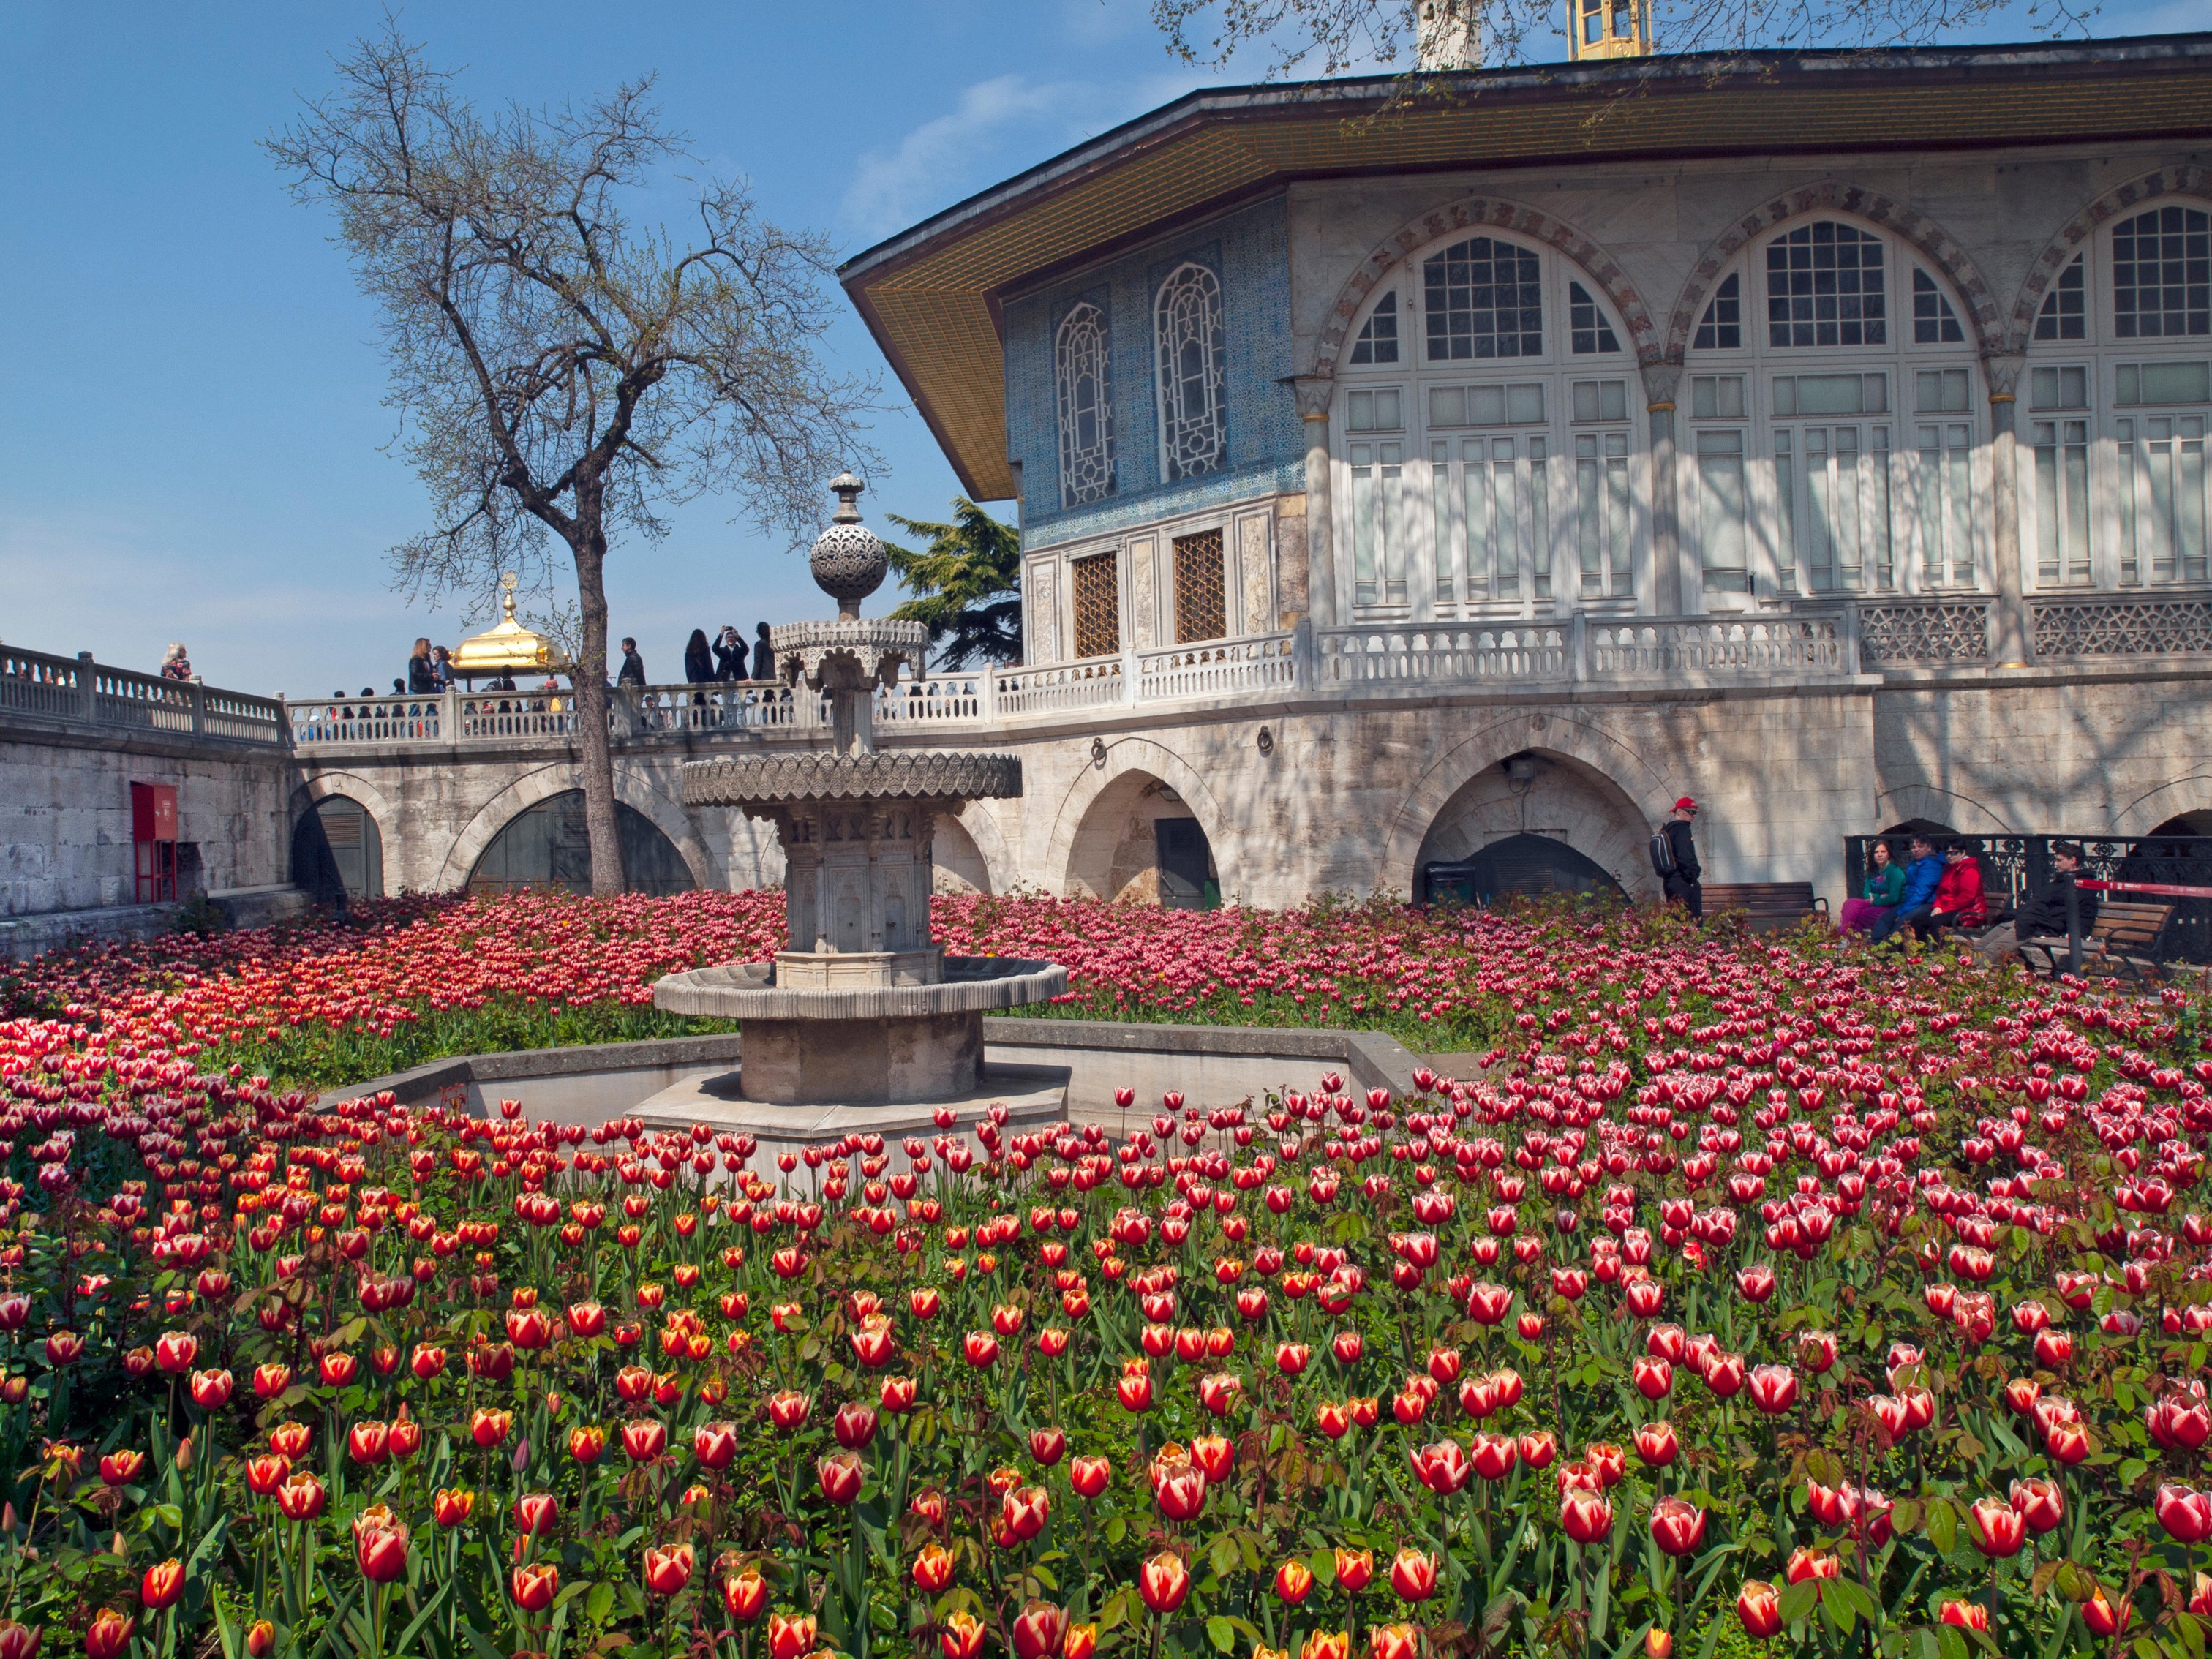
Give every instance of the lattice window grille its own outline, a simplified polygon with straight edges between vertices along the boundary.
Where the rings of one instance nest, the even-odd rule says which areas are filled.
[[[1176,643],[1182,644],[1224,638],[1227,633],[1224,564],[1224,538],[1221,530],[1214,529],[1175,538],[1172,545],[1176,609]]]
[[[1715,291],[1693,338],[1693,349],[1703,350],[1739,350],[1742,344],[1741,287],[1741,272],[1731,272]]]
[[[1118,567],[1118,555],[1111,550],[1072,560],[1069,566],[1073,610],[1074,655],[1079,659],[1110,656],[1120,652]]]
[[[1386,292],[1357,337],[1349,362],[1354,365],[1396,364],[1399,360],[1398,297],[1395,289]]]
[[[2151,653],[2212,653],[2212,597],[2169,599],[2128,599],[2038,602],[2033,606],[2033,647],[2039,657],[2131,656]]]
[[[2052,289],[2046,294],[2039,310],[2034,332],[2036,341],[2080,341],[2086,337],[2086,273],[2084,256],[2079,254],[2063,270]]]
[[[2202,210],[2171,206],[2150,210],[2122,222],[2114,232],[2112,275],[2115,328],[2119,338],[2171,337],[2212,334],[2212,216]]]
[[[1861,605],[1859,617],[1862,658],[1871,662],[1939,662],[1978,660],[1987,657],[1988,605],[1981,601],[1939,601]]]
[[[1767,246],[1767,297],[1770,344],[1776,348],[1875,345],[1887,343],[1884,251],[1881,238],[1846,223],[1822,221],[1788,232]]]
[[[1085,302],[1073,308],[1061,324],[1056,343],[1055,368],[1060,429],[1061,499],[1064,508],[1085,505],[1109,496],[1115,487],[1107,325],[1099,307]]]
[[[1538,356],[1542,350],[1540,266],[1533,251],[1479,236],[1452,246],[1423,262],[1428,359],[1432,362],[1476,360]]]
[[[1211,270],[1188,263],[1173,272],[1160,287],[1156,307],[1156,337],[1161,401],[1164,477],[1170,482],[1216,471],[1225,459],[1223,315],[1219,283]]]

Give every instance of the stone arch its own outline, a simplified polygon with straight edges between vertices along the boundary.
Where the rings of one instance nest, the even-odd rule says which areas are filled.
[[[1887,825],[1917,821],[1949,825],[1953,833],[1966,835],[2009,835],[2016,832],[1998,815],[1976,799],[1929,784],[1914,783],[1877,793],[1875,798],[1875,822]]]
[[[366,776],[354,772],[330,770],[305,779],[294,789],[289,805],[289,825],[295,828],[300,818],[315,804],[330,796],[342,795],[358,802],[377,823],[380,833],[390,834],[396,830],[399,815],[399,805]]]
[[[1664,346],[1665,362],[1682,362],[1694,327],[1716,284],[1753,240],[1790,221],[1812,215],[1842,215],[1858,219],[1908,242],[1942,273],[1967,311],[1977,350],[1984,356],[2005,349],[2006,334],[1995,298],[1962,246],[1933,220],[1883,194],[1842,181],[1828,180],[1789,191],[1764,202],[1741,216],[1704,250],[1686,281],[1669,320]]]
[[[1528,751],[1575,766],[1582,775],[1618,795],[1620,805],[1640,818],[1646,836],[1674,799],[1686,789],[1696,793],[1689,781],[1663,778],[1636,750],[1583,721],[1552,714],[1509,714],[1462,739],[1431,762],[1400,805],[1385,839],[1376,883],[1378,891],[1403,900],[1413,893],[1419,852],[1438,817],[1468,785],[1508,757]],[[1632,894],[1643,890],[1632,882]]]
[[[2166,782],[2136,798],[2113,815],[2111,833],[2120,836],[2142,836],[2172,818],[2212,808],[2212,773],[2199,772],[2190,776]]]
[[[1018,880],[1015,861],[997,815],[981,800],[967,802],[955,820],[969,838],[989,879],[988,892],[1001,895],[1011,890]]]
[[[435,884],[435,890],[453,891],[464,886],[483,853],[499,832],[526,810],[559,793],[582,788],[580,769],[573,762],[553,763],[527,772],[506,787],[472,815],[446,855]],[[696,887],[715,887],[714,861],[682,807],[670,799],[632,769],[618,764],[612,769],[615,797],[651,821],[678,849]]]
[[[2154,171],[2102,192],[2065,223],[2029,268],[2010,314],[2006,332],[2007,349],[2024,350],[2029,343],[2033,324],[2051,282],[2106,222],[2135,209],[2165,198],[2184,195],[2202,201],[2212,200],[2212,170],[2186,163]]]
[[[1660,346],[1650,313],[1628,276],[1599,243],[1559,217],[1511,200],[1477,195],[1462,198],[1413,219],[1375,247],[1346,282],[1323,328],[1310,374],[1318,380],[1332,380],[1353,319],[1372,290],[1384,277],[1427,246],[1458,231],[1507,230],[1550,247],[1575,264],[1601,289],[1629,331],[1639,363],[1656,359]]]
[[[1051,891],[1067,896],[1077,869],[1079,835],[1092,806],[1121,779],[1141,774],[1173,789],[1199,821],[1210,845],[1224,900],[1242,892],[1241,863],[1233,859],[1225,811],[1201,775],[1176,753],[1149,738],[1124,737],[1108,741],[1096,740],[1103,752],[1087,759],[1064,796],[1054,820],[1043,866]]]

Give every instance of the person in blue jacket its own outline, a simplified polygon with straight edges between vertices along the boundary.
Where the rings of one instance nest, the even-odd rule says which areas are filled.
[[[1944,861],[1936,854],[1931,842],[1923,835],[1914,835],[1910,843],[1911,856],[1905,875],[1904,892],[1897,905],[1877,920],[1871,933],[1874,943],[1880,944],[1906,926],[1913,926],[1917,932],[1924,928],[1932,915],[1934,899],[1944,872]]]

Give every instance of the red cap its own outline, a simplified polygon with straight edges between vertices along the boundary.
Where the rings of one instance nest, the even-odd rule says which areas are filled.
[[[1677,811],[1686,811],[1695,813],[1698,809],[1697,804],[1692,797],[1685,796],[1676,799],[1673,810]]]

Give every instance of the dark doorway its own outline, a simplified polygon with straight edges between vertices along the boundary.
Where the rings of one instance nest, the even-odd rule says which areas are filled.
[[[1508,894],[1601,894],[1626,898],[1621,887],[1606,870],[1567,844],[1553,838],[1525,833],[1505,837],[1461,861],[1431,861],[1421,871],[1421,902],[1452,902],[1486,905]]]
[[[298,820],[292,847],[292,883],[312,894],[319,902],[335,902],[342,892],[349,901],[383,896],[380,835],[374,819],[360,803],[342,795],[332,795],[318,801]]]
[[[1195,818],[1161,818],[1154,821],[1160,905],[1166,909],[1212,909],[1219,905],[1218,883],[1212,873],[1210,848],[1203,830]]]
[[[467,888],[475,891],[553,886],[580,893],[590,891],[590,861],[581,791],[567,791],[532,805],[507,823],[483,850],[468,879]],[[628,890],[661,896],[690,890],[695,884],[678,848],[648,817],[619,801],[616,811]]]

